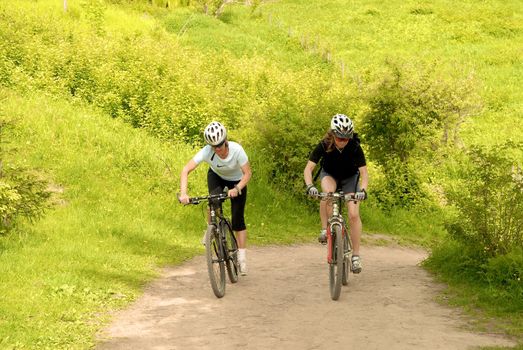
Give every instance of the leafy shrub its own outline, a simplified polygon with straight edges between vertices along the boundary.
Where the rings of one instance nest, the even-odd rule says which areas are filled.
[[[430,203],[427,203],[430,196],[423,186],[423,180],[412,164],[399,161],[398,159],[390,159],[383,168],[383,174],[377,182],[373,180],[372,187],[373,196],[378,206],[384,209],[390,209],[396,206],[404,208],[421,207],[428,207]]]
[[[513,289],[520,296],[519,300],[523,301],[523,248],[518,247],[505,254],[491,258],[486,266],[486,279],[491,283],[496,285],[503,286],[507,289]]]
[[[47,207],[47,200],[51,194],[46,189],[48,184],[26,169],[5,165],[3,159],[0,159],[0,234],[5,234],[14,227],[19,217],[24,217],[30,221],[36,219],[42,215]],[[4,140],[3,138],[6,128],[11,123],[4,121],[0,121],[0,151],[2,156],[5,151],[3,146]]]
[[[47,183],[39,179],[25,170],[18,168],[12,168],[0,175],[0,234],[5,234],[14,227],[18,219],[23,217],[31,221],[41,217],[47,207],[47,200],[51,194],[46,189]]]
[[[378,201],[386,208],[393,206],[409,207],[417,203],[423,202],[430,197],[424,186],[425,179],[421,177],[418,160],[427,159],[431,154],[445,143],[454,142],[460,125],[466,116],[475,112],[479,103],[473,90],[474,82],[470,79],[459,81],[447,81],[440,79],[433,68],[427,70],[405,66],[391,65],[390,75],[385,77],[377,87],[369,92],[368,98],[369,108],[364,117],[362,129],[366,146],[371,159],[375,160],[385,175],[382,187],[377,189]],[[450,141],[449,134],[455,135]]]
[[[1,180],[0,181],[0,216],[1,220],[0,225],[0,234],[6,233],[9,226],[12,220],[11,220],[16,214],[16,209],[21,200],[20,194],[7,183]]]
[[[467,289],[475,295],[472,299],[469,295],[468,300],[473,299],[482,304],[490,305],[501,311],[519,313],[523,310],[523,251],[520,246],[507,253],[493,257],[473,246],[453,240],[448,240],[441,243],[438,247],[434,248],[430,256],[423,264],[427,267],[439,272],[447,280],[459,285],[466,284],[473,287]],[[500,304],[500,300],[505,301]]]
[[[13,67],[27,77],[29,88],[40,88],[58,94],[69,95],[100,107],[113,117],[122,119],[135,127],[143,128],[163,139],[174,139],[194,144],[202,143],[201,131],[210,120],[219,120],[248,147],[261,149],[270,167],[271,180],[289,189],[302,188],[302,174],[309,152],[325,133],[330,116],[341,111],[353,115],[356,86],[350,86],[329,70],[333,67],[308,68],[301,71],[282,71],[276,63],[257,58],[238,57],[223,52],[219,54],[195,52],[182,46],[172,35],[158,28],[150,32],[112,33],[101,34],[90,24],[82,25],[83,12],[98,10],[95,0],[92,6],[78,7],[79,17],[50,14],[44,18],[38,17],[38,11],[27,15],[31,18],[5,7],[5,15],[10,25],[0,27],[0,38],[6,38],[8,45],[0,46],[0,50],[6,50],[4,67]]]
[[[473,146],[466,152],[467,158],[460,163],[459,180],[447,186],[446,193],[449,204],[456,208],[457,214],[448,220],[446,225],[449,232],[454,238],[466,244],[472,245],[483,251],[489,256],[494,256],[506,254],[515,248],[523,246],[523,174],[521,168],[512,157],[510,152],[512,148],[521,149],[521,144],[516,145],[509,141],[502,145],[489,149],[484,146]]]

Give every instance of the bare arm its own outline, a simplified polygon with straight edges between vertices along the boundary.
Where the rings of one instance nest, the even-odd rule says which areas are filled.
[[[249,162],[246,162],[241,168],[243,175],[240,181],[235,187],[238,187],[240,191],[244,189],[247,184],[250,180],[252,175],[251,167]],[[232,197],[237,197],[235,196],[239,195],[239,191],[235,188],[230,190],[229,191],[228,195]]]
[[[187,193],[188,181],[188,177],[189,173],[193,171],[198,165],[192,158],[184,167],[182,170],[180,177],[180,195],[179,199],[183,204],[187,204],[189,201],[189,197]]]
[[[367,192],[369,179],[368,171],[366,166],[363,166],[359,168],[361,181],[361,188],[366,190]]]
[[[313,176],[312,174],[314,169],[316,165],[317,164],[309,160],[306,165],[306,166],[304,170],[304,179],[306,186],[313,185]]]

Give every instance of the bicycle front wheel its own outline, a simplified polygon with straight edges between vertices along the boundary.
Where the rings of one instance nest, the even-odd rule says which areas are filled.
[[[351,268],[350,256],[349,241],[348,232],[345,231],[343,237],[343,268],[342,283],[344,286],[348,284],[350,268]]]
[[[225,295],[225,268],[222,245],[215,225],[209,225],[205,236],[206,256],[209,277],[211,286],[216,297],[220,298]]]
[[[236,238],[228,221],[222,221],[221,229],[224,234],[225,240],[224,246],[225,248],[225,255],[227,272],[231,283],[236,283],[238,280],[239,265],[238,258],[238,247]]]
[[[342,229],[340,225],[333,225],[331,229],[332,235],[331,244],[330,248],[332,252],[332,260],[329,266],[329,283],[331,299],[334,300],[338,300],[341,290],[343,270],[343,244]]]

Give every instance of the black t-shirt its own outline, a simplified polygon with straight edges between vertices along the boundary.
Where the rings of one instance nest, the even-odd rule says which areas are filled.
[[[322,140],[311,153],[309,157],[309,160],[317,164],[322,160],[321,166],[322,166],[324,170],[338,180],[346,179],[358,173],[358,168],[366,165],[366,160],[358,138],[354,136],[340,152],[335,146],[333,151],[327,153],[327,144]]]

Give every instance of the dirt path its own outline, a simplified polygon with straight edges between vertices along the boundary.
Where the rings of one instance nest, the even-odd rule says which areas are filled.
[[[473,333],[465,328],[467,322],[458,311],[438,305],[434,300],[440,288],[418,264],[426,257],[423,251],[394,247],[363,247],[364,271],[359,275],[351,275],[349,285],[343,288],[339,301],[332,301],[329,296],[327,266],[325,262],[325,247],[318,245],[303,246],[254,248],[248,251],[249,275],[241,278],[236,285],[227,284],[226,295],[221,299],[215,298],[209,285],[204,256],[196,257],[183,265],[165,270],[163,276],[148,287],[143,297],[128,309],[116,315],[114,323],[100,335],[101,342],[98,349],[170,349],[204,349],[327,349],[331,347],[341,349],[446,349],[466,349],[477,346],[496,345],[515,345],[511,341],[494,335]]]

